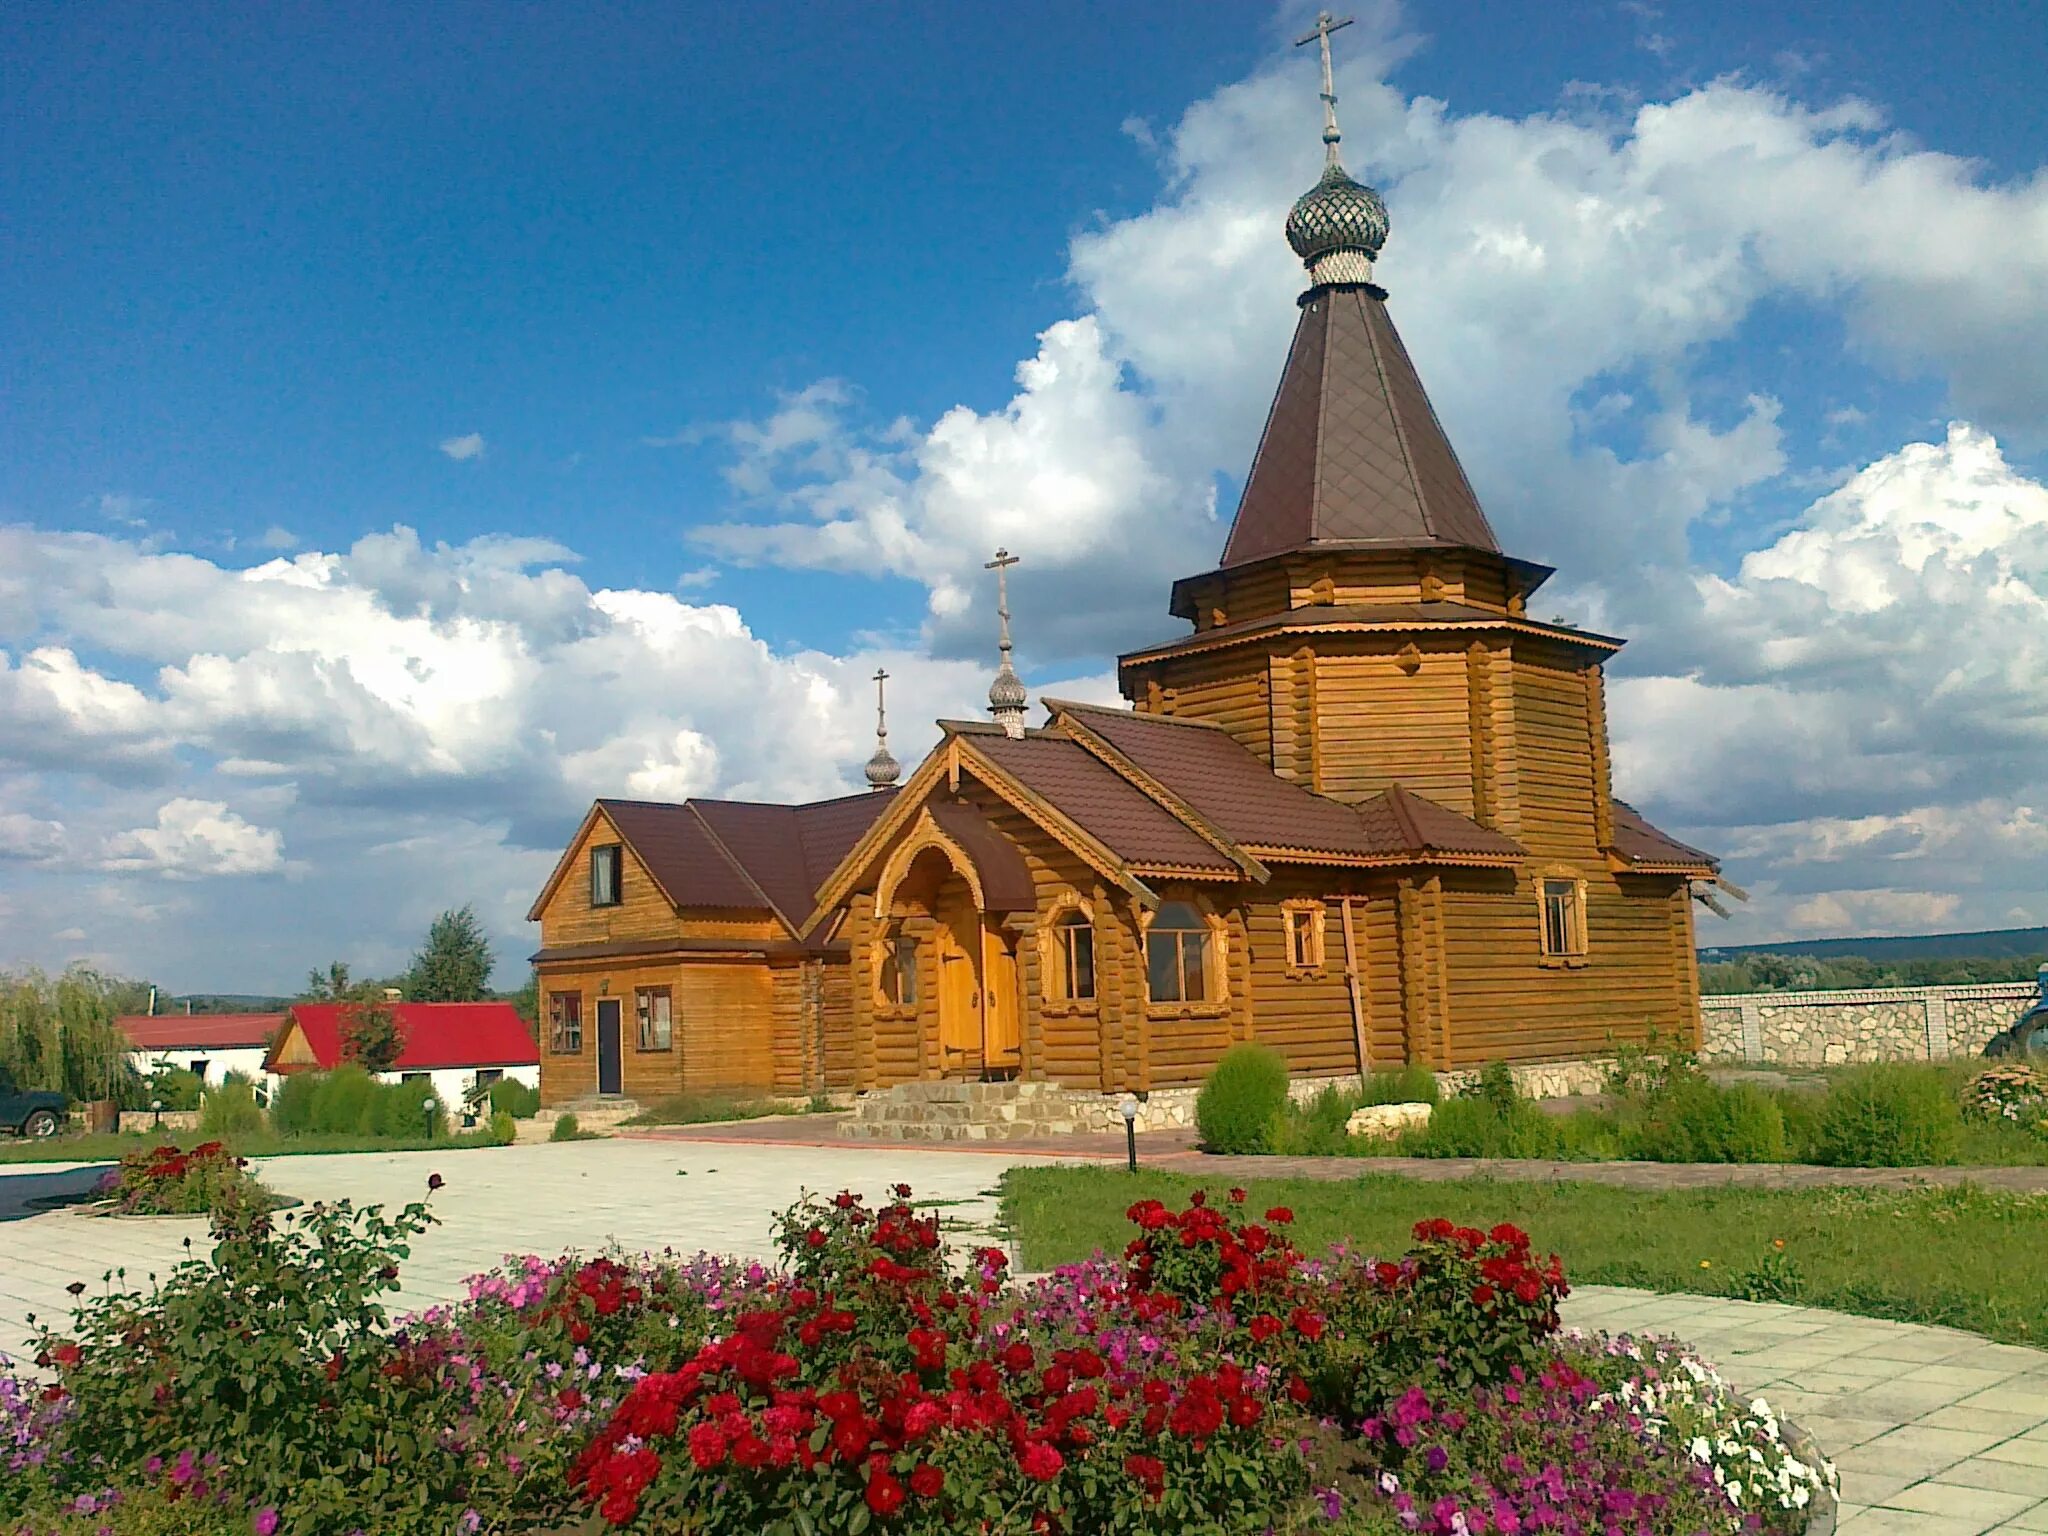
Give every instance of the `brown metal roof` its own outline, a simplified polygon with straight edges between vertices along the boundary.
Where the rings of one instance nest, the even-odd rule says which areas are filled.
[[[1029,866],[1013,843],[994,828],[977,808],[965,802],[933,799],[926,807],[938,827],[962,849],[974,866],[982,888],[985,911],[998,912],[1031,911],[1036,905],[1036,892]]]
[[[1524,852],[1514,840],[1397,786],[1355,806],[1319,795],[1278,776],[1233,737],[1214,725],[1097,706],[1056,704],[1060,716],[1100,738],[1141,773],[1159,784],[1239,845],[1260,850],[1281,849],[1354,858],[1393,858],[1406,854],[1444,854],[1515,859]]]
[[[1121,665],[1229,644],[1273,631],[1307,628],[1387,628],[1391,629],[1506,628],[1614,651],[1626,642],[1596,632],[1514,616],[1498,610],[1458,602],[1439,601],[1411,603],[1316,605],[1281,610],[1249,619],[1202,629],[1191,635],[1121,655]]]
[[[687,804],[601,799],[598,804],[674,904],[685,907],[765,909],[770,903],[732,857],[728,856]]]
[[[1034,732],[1021,739],[1011,739],[998,730],[953,724],[950,728],[970,741],[974,749],[1097,840],[1128,865],[1181,868],[1236,876],[1240,867],[1163,806],[1113,770],[1083,746],[1067,737]]]
[[[1630,864],[1685,869],[1717,870],[1720,864],[1714,856],[1671,837],[1657,828],[1626,803],[1615,801],[1613,805],[1613,851]]]
[[[1435,545],[1462,546],[1498,552],[1498,544],[1376,288],[1356,287],[1317,289],[1303,299],[1299,324],[1220,564],[1226,568],[1317,545],[1400,548]]]
[[[660,939],[604,941],[544,947],[528,957],[532,963],[539,963],[593,959],[625,959],[690,954],[724,954],[758,958],[801,958],[821,951],[789,939],[738,939],[695,937],[669,937]]]

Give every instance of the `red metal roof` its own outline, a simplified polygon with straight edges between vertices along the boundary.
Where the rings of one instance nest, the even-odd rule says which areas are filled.
[[[539,1057],[535,1042],[513,1005],[503,1002],[447,1003],[389,1003],[405,1043],[393,1070],[406,1071],[537,1065]],[[321,1068],[331,1068],[341,1063],[341,1028],[345,1012],[353,1005],[332,1003],[296,1003],[288,1015],[298,1023]]]
[[[1629,805],[1614,801],[1614,851],[1629,864],[1646,867],[1657,866],[1672,870],[1719,870],[1718,860],[1714,856],[1684,843],[1655,827]]]
[[[119,1017],[116,1022],[137,1051],[230,1049],[268,1046],[287,1016],[282,1012],[193,1015],[132,1015]]]

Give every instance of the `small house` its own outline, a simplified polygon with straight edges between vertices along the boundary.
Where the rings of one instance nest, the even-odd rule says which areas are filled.
[[[393,1069],[376,1075],[385,1082],[429,1081],[445,1105],[457,1111],[472,1086],[509,1078],[539,1089],[539,1055],[532,1035],[512,1004],[493,1001],[466,1003],[387,1002],[382,1004],[298,1003],[288,1010],[283,1028],[263,1063],[263,1070],[280,1075],[309,1070],[331,1070],[343,1063],[345,1024],[352,1008],[381,1005],[392,1013],[403,1043]]]

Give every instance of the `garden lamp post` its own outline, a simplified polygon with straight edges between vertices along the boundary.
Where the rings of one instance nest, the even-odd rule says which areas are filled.
[[[160,1098],[154,1098],[151,1103],[151,1108],[154,1116],[153,1123],[154,1128],[160,1129],[161,1125],[162,1102]]]
[[[1118,1106],[1126,1131],[1128,1171],[1134,1174],[1138,1169],[1135,1137],[1135,1125],[1139,1110],[1139,1102],[1135,1095],[1127,1093],[1121,1099]]]
[[[433,1137],[435,1098],[432,1094],[423,1098],[422,1107],[424,1125],[423,1130],[424,1139],[431,1142]]]

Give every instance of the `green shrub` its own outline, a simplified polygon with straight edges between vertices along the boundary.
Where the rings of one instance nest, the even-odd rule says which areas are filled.
[[[294,1136],[308,1133],[316,1129],[315,1118],[323,1081],[322,1074],[299,1072],[286,1075],[273,1099],[270,1114],[273,1131],[282,1136]]]
[[[493,1115],[504,1113],[518,1119],[531,1118],[540,1107],[539,1091],[513,1078],[502,1078],[489,1085],[488,1101]]]
[[[223,1083],[207,1090],[201,1104],[200,1131],[207,1137],[226,1140],[242,1139],[261,1134],[264,1128],[264,1115],[255,1098],[253,1083],[238,1074],[231,1074]]]
[[[377,1084],[367,1071],[350,1063],[320,1077],[310,1130],[327,1134],[352,1135],[374,1132],[374,1124],[364,1124],[376,1095]]]
[[[1411,1063],[1395,1068],[1376,1069],[1365,1077],[1362,1092],[1356,1096],[1353,1107],[1391,1103],[1425,1102],[1435,1104],[1440,1099],[1440,1089],[1435,1073],[1426,1066]]]
[[[196,1074],[184,1068],[170,1068],[143,1080],[139,1094],[142,1101],[136,1108],[149,1108],[158,1102],[165,1111],[188,1111],[200,1108],[205,1082]]]
[[[1832,1088],[1821,1111],[1814,1147],[1815,1160],[1833,1166],[1914,1166],[1948,1163],[1956,1157],[1961,1131],[1961,1110],[1939,1071],[1912,1063],[1883,1063],[1856,1069],[1844,1075]]]
[[[490,1115],[489,1128],[492,1141],[498,1145],[511,1145],[517,1141],[518,1128],[516,1117],[507,1111],[500,1110]]]
[[[447,1132],[446,1110],[429,1080],[420,1079],[409,1083],[380,1084],[374,1101],[375,1125],[364,1129],[380,1137],[396,1140],[427,1138],[438,1139]]]
[[[1357,1091],[1330,1085],[1306,1103],[1287,1102],[1276,1125],[1270,1150],[1287,1155],[1340,1155],[1348,1151],[1346,1129],[1351,1113],[1363,1102]]]
[[[1630,1157],[1676,1163],[1697,1162],[1750,1163],[1783,1161],[1786,1156],[1786,1136],[1782,1111],[1770,1095],[1747,1083],[1724,1089],[1698,1075],[1674,1077],[1646,1104],[1626,1139]]]
[[[557,1117],[550,1134],[550,1142],[565,1142],[584,1139],[576,1116],[572,1113],[564,1113]]]
[[[1779,1109],[1785,1133],[1785,1143],[1789,1160],[1802,1162],[1815,1162],[1822,1114],[1826,1101],[1825,1095],[1810,1091],[1782,1090],[1771,1095]]]
[[[1404,1155],[1435,1157],[1504,1158],[1545,1158],[1560,1155],[1563,1139],[1557,1122],[1526,1101],[1510,1100],[1504,1110],[1499,1099],[1459,1096],[1438,1104],[1427,1127],[1405,1133],[1395,1146]]]
[[[1197,1098],[1196,1121],[1205,1147],[1212,1152],[1250,1154],[1272,1152],[1288,1102],[1289,1071],[1284,1058],[1269,1047],[1247,1043],[1229,1048],[1207,1078]]]

